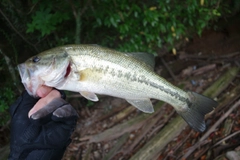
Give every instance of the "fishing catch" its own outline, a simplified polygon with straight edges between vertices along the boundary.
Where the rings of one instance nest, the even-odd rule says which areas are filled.
[[[96,45],[65,45],[48,50],[30,58],[24,63],[18,65],[18,67],[23,84],[30,95],[36,96],[36,90],[42,85],[44,85],[57,88],[57,89],[78,92],[84,97],[92,101],[98,101],[97,94],[110,95],[110,96],[122,98],[140,110],[146,113],[150,113],[154,112],[154,109],[150,99],[157,99],[171,104],[187,123],[196,131],[203,132],[206,127],[204,119],[205,115],[213,110],[218,105],[215,101],[209,98],[191,91],[184,91],[173,85],[158,75],[153,71],[154,63],[154,59],[153,55],[145,53],[124,53]]]

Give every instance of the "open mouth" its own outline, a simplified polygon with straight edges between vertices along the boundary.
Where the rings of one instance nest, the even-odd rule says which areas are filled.
[[[28,64],[24,63],[18,65],[18,69],[20,74],[21,80],[25,88],[29,94],[35,97],[37,97],[37,90],[40,86],[45,85],[50,87],[54,87],[56,88],[62,86],[66,81],[72,70],[72,66],[71,62],[67,61],[62,62],[60,65],[57,65],[55,59],[48,65],[44,65],[46,66],[40,65],[41,66],[34,65],[28,66]]]
[[[36,73],[25,65],[25,63],[23,63],[18,65],[18,69],[20,74],[21,80],[25,88],[29,94],[35,97],[37,97],[37,96],[36,92],[39,86],[42,85],[42,81],[39,79],[37,75],[35,75]]]

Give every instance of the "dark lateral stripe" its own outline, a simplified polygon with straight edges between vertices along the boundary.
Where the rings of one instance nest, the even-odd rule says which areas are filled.
[[[171,95],[173,97],[183,102],[188,104],[189,106],[191,103],[188,98],[185,97],[180,95],[178,92],[175,92],[168,88],[162,85],[160,85],[156,83],[151,81],[152,80],[146,79],[146,77],[145,76],[141,76],[137,81],[141,83],[143,83],[147,85],[151,85],[149,86],[159,89],[164,92]]]
[[[177,99],[178,99],[183,102],[185,102],[190,101],[188,99],[182,96],[177,92],[175,92],[161,85],[159,85],[153,82],[148,83],[150,84],[150,86],[157,88],[166,93],[169,94]]]
[[[158,83],[156,83],[152,81],[148,78],[145,77],[147,76],[141,75],[143,76],[138,76],[136,72],[130,72],[124,73],[120,70],[116,70],[112,68],[110,70],[110,67],[103,67],[103,66],[97,69],[96,68],[94,69],[98,72],[106,73],[109,74],[114,77],[117,76],[119,78],[125,78],[129,81],[135,82],[139,82],[139,83],[147,85],[160,90],[166,93],[167,94],[171,95],[172,97],[181,101],[188,104],[188,106],[191,106],[191,102],[190,102],[189,98],[183,96],[176,91],[173,91],[167,87],[164,86]]]

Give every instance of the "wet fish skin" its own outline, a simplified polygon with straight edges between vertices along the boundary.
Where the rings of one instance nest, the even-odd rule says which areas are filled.
[[[98,101],[96,94],[103,94],[126,99],[131,104],[142,111],[147,113],[151,113],[154,111],[150,98],[161,100],[171,104],[192,128],[201,132],[205,130],[206,126],[204,120],[205,115],[213,110],[217,105],[217,103],[211,99],[193,92],[186,92],[173,85],[153,72],[153,58],[150,54],[138,53],[124,53],[96,45],[67,45],[48,50],[37,55],[39,62],[34,62],[34,57],[31,58],[24,63],[19,65],[19,70],[22,80],[30,94],[35,95],[34,91],[40,85],[46,85],[60,89],[78,92],[86,98],[93,101]],[[28,89],[34,86],[35,89]],[[29,82],[25,80],[29,78]],[[34,79],[37,82],[33,83]]]

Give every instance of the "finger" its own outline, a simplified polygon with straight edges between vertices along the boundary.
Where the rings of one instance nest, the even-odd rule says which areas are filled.
[[[40,87],[37,89],[37,95],[42,98],[48,95],[53,89],[52,87],[44,86],[44,85]]]
[[[51,114],[52,116],[52,113],[60,107],[61,107],[68,104],[66,101],[61,98],[57,98],[53,99],[50,103],[47,104],[42,108],[37,111],[31,115],[31,118],[35,120],[35,119],[39,119],[47,116]]]
[[[67,126],[71,128],[71,127],[74,128],[77,122],[78,117],[79,118],[78,114],[74,108],[69,104],[67,105],[65,105],[53,112],[52,119],[54,121],[58,123],[59,124],[61,123],[64,127],[65,125]]]
[[[29,111],[28,115],[30,118],[32,114],[33,114],[45,106],[49,103],[54,99],[56,98],[60,98],[61,96],[61,94],[56,90],[52,90],[48,95],[42,98],[35,104],[33,108]]]
[[[53,116],[55,116],[59,118],[67,117],[76,116],[78,115],[74,108],[69,104],[63,106],[62,107],[57,109],[57,110],[53,112]]]

